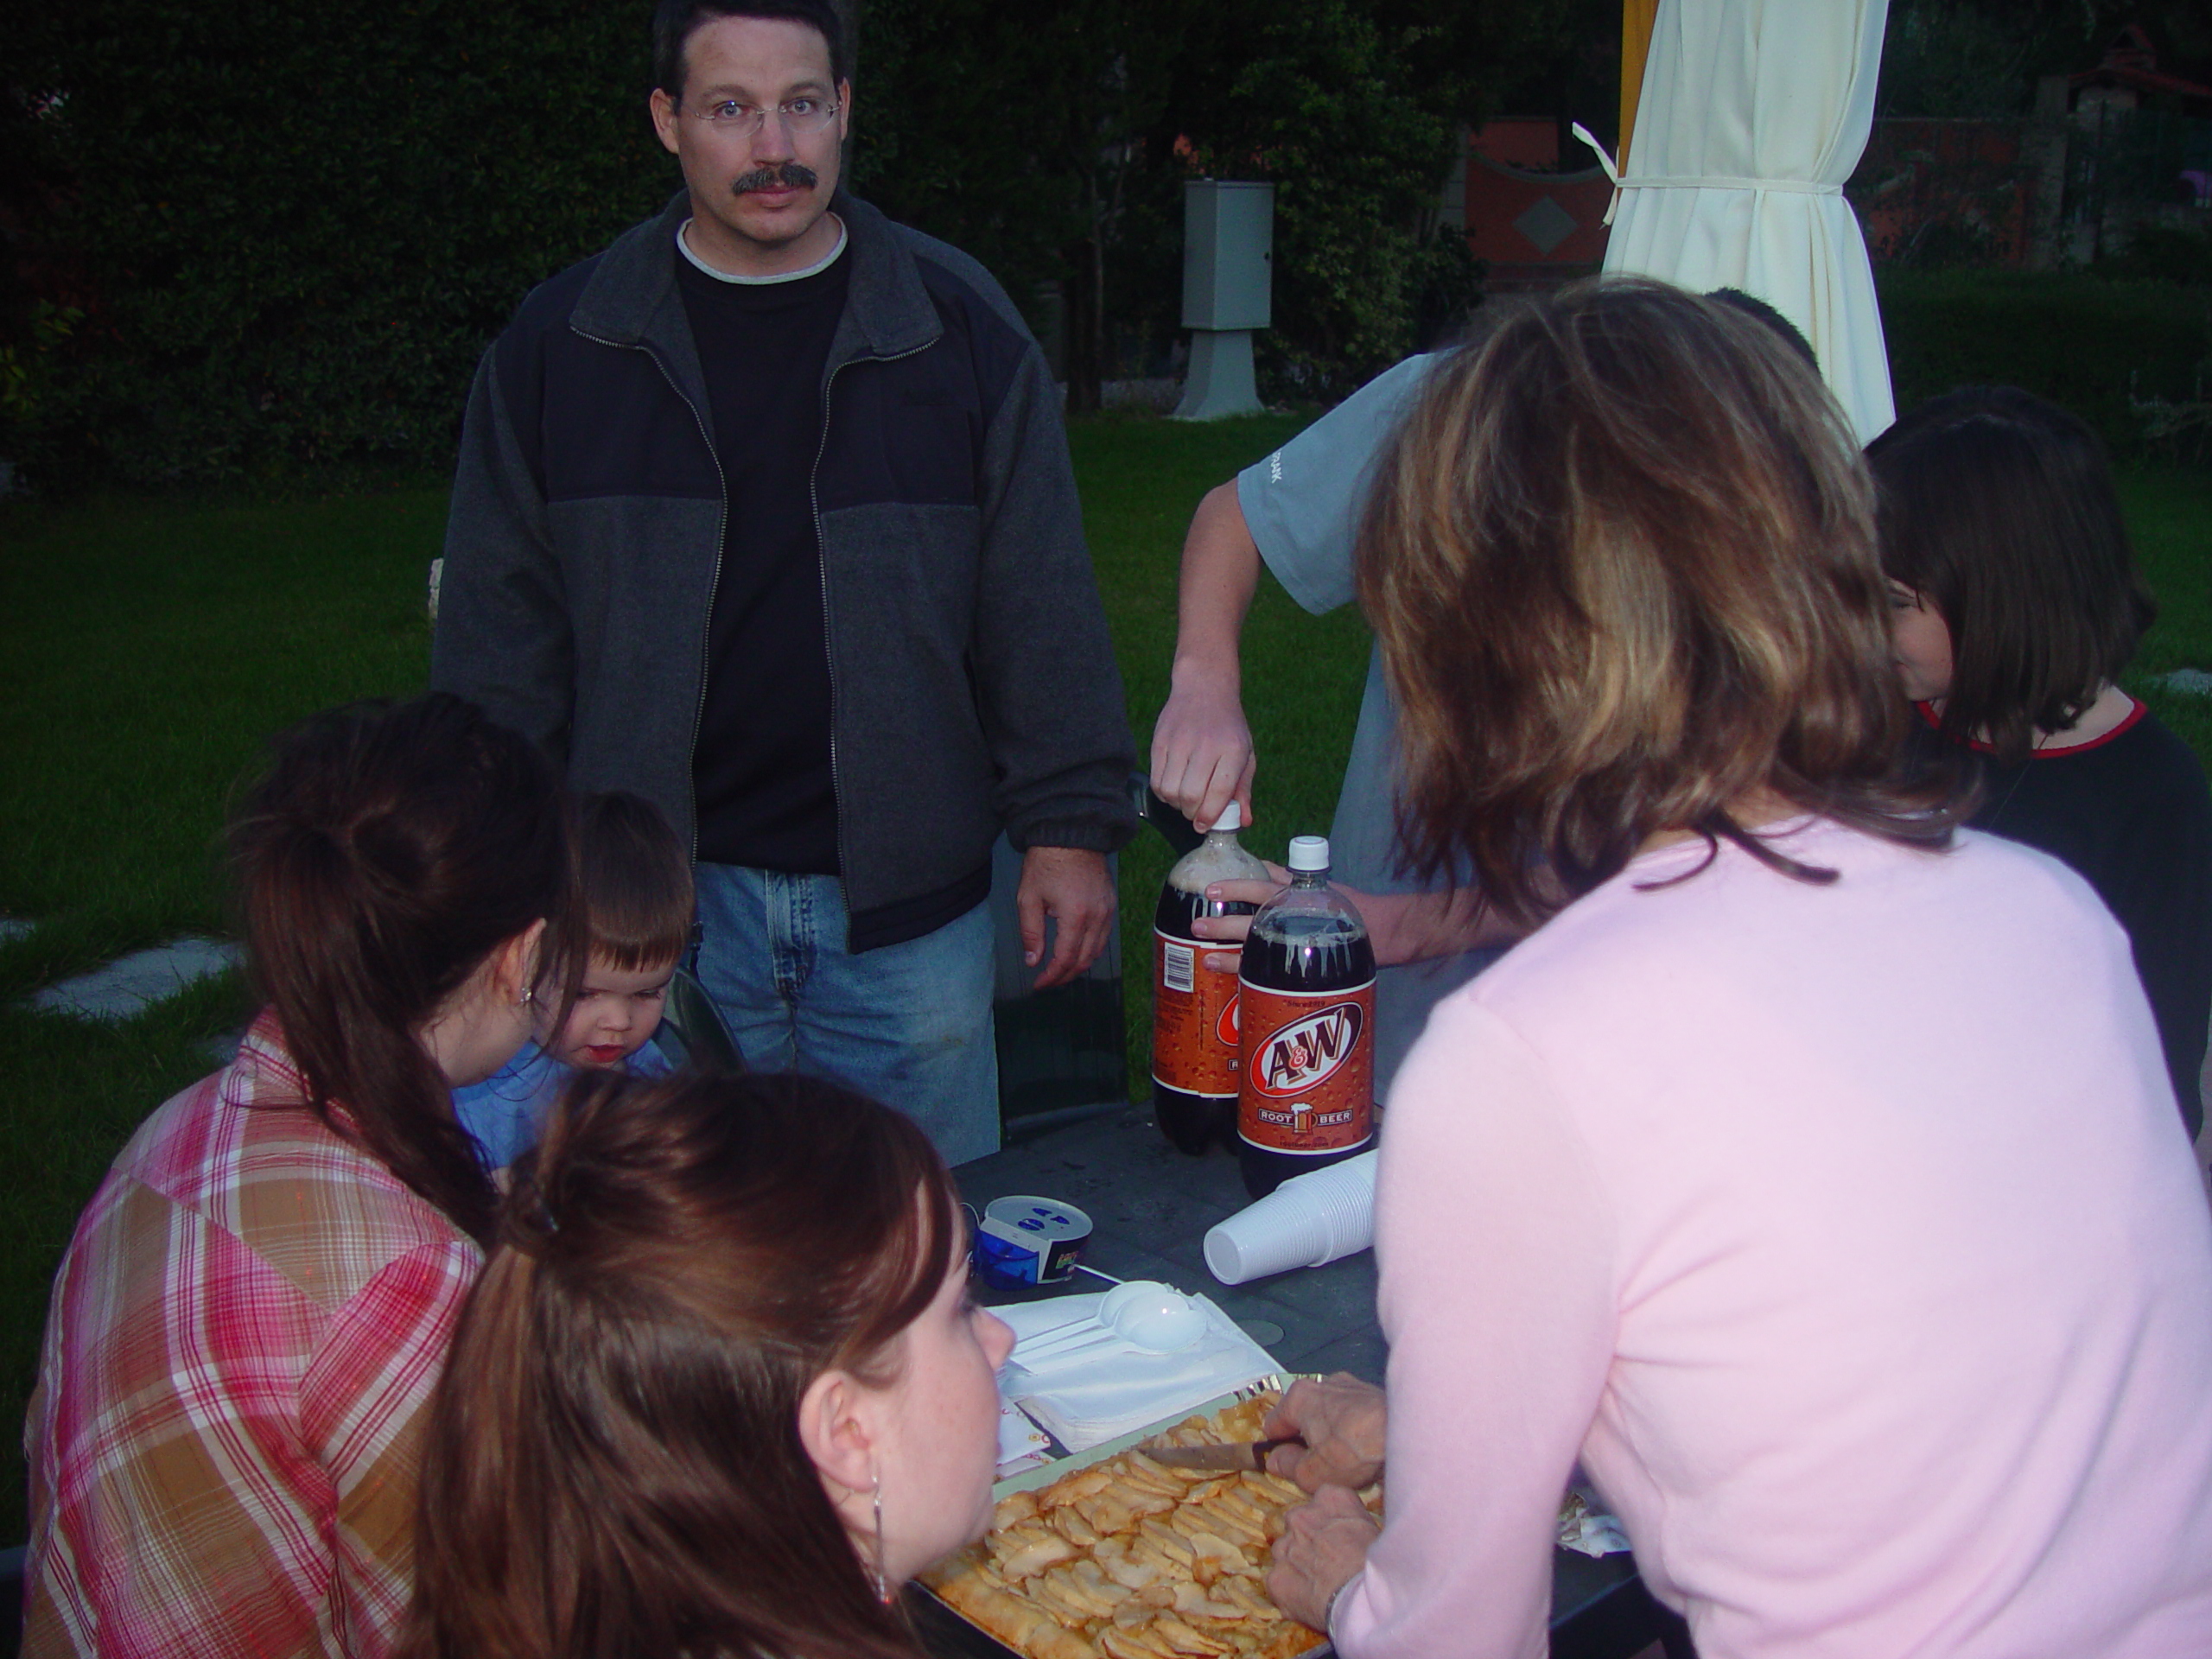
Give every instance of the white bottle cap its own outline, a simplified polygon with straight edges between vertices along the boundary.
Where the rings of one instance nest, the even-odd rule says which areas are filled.
[[[1242,828],[1241,808],[1237,801],[1232,798],[1227,804],[1211,827],[1212,831],[1236,831]]]
[[[1330,850],[1327,837],[1315,836],[1303,836],[1291,838],[1287,865],[1294,872],[1326,871],[1330,867]]]

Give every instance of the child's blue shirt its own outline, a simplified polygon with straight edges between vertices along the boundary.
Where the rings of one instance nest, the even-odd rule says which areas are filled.
[[[486,1168],[504,1168],[539,1141],[560,1091],[580,1069],[557,1060],[533,1040],[526,1043],[505,1067],[485,1081],[453,1090],[454,1111],[462,1128],[474,1138]],[[667,1055],[651,1040],[624,1061],[620,1069],[633,1077],[663,1076],[676,1069]]]

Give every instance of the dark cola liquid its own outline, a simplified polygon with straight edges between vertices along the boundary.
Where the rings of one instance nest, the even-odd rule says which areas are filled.
[[[1269,917],[1265,935],[1256,930],[1248,938],[1241,957],[1240,979],[1255,988],[1301,993],[1352,990],[1373,982],[1376,973],[1372,945],[1364,929],[1338,916],[1291,913]],[[1270,1151],[1238,1138],[1235,1140],[1245,1185],[1253,1198],[1266,1197],[1285,1180],[1357,1155],[1369,1148],[1367,1143],[1332,1154],[1300,1156]],[[1362,1039],[1372,1042],[1371,1031]]]
[[[1255,986],[1294,992],[1320,992],[1356,988],[1376,977],[1376,966],[1371,943],[1363,931],[1347,935],[1334,918],[1292,915],[1280,918],[1271,925],[1268,938],[1255,934],[1246,940],[1241,960],[1240,976]]]
[[[1164,1084],[1154,1075],[1153,1097],[1156,1121],[1166,1138],[1182,1153],[1201,1156],[1215,1141],[1236,1146],[1236,1095],[1233,1089],[1224,1096],[1194,1093]],[[1171,938],[1188,944],[1200,952],[1235,948],[1218,940],[1200,940],[1191,925],[1198,918],[1253,914],[1258,907],[1251,903],[1209,902],[1203,891],[1188,892],[1164,883],[1155,912],[1155,929]],[[1206,972],[1201,962],[1196,971]]]

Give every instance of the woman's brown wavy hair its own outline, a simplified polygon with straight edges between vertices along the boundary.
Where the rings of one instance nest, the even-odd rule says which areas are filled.
[[[923,1133],[901,1115],[829,1083],[785,1074],[639,1081],[587,1072],[563,1098],[541,1147],[518,1164],[496,1247],[461,1318],[424,1451],[415,1604],[394,1659],[671,1659],[675,1655],[913,1658],[919,1652],[899,1611],[881,1604],[798,1436],[800,1401],[815,1377],[840,1368],[878,1386],[896,1377],[899,1335],[927,1306],[965,1249],[965,1230],[950,1176]]]
[[[1401,838],[1404,863],[1432,882],[1472,877],[1502,914],[1532,924],[1619,872],[1655,833],[1681,830],[1732,842],[1801,880],[1834,879],[1781,855],[1734,817],[1754,792],[1914,846],[1942,847],[1953,825],[1939,785],[1910,786],[1895,773],[1906,709],[1895,682],[1869,480],[1851,429],[1815,372],[1757,321],[1714,302],[1646,279],[1607,279],[1580,284],[1503,319],[1487,336],[1436,367],[1381,462],[1357,546],[1358,585],[1402,717]]]
[[[337,1128],[340,1106],[360,1140],[400,1179],[480,1243],[490,1240],[496,1202],[493,1185],[451,1107],[451,1087],[416,1035],[498,947],[543,918],[539,995],[565,1001],[583,960],[584,923],[575,892],[569,803],[557,771],[536,747],[459,697],[435,693],[403,703],[364,702],[318,714],[277,737],[267,768],[235,811],[228,835],[251,985],[277,1017],[287,1052],[308,1080],[309,1109]]]

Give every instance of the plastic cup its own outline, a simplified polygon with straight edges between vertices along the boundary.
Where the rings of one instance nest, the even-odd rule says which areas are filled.
[[[1376,1154],[1371,1152],[1283,1183],[1276,1191],[1209,1230],[1203,1244],[1209,1269],[1224,1284],[1236,1284],[1296,1268],[1319,1266],[1372,1246],[1374,1233],[1374,1191]]]

